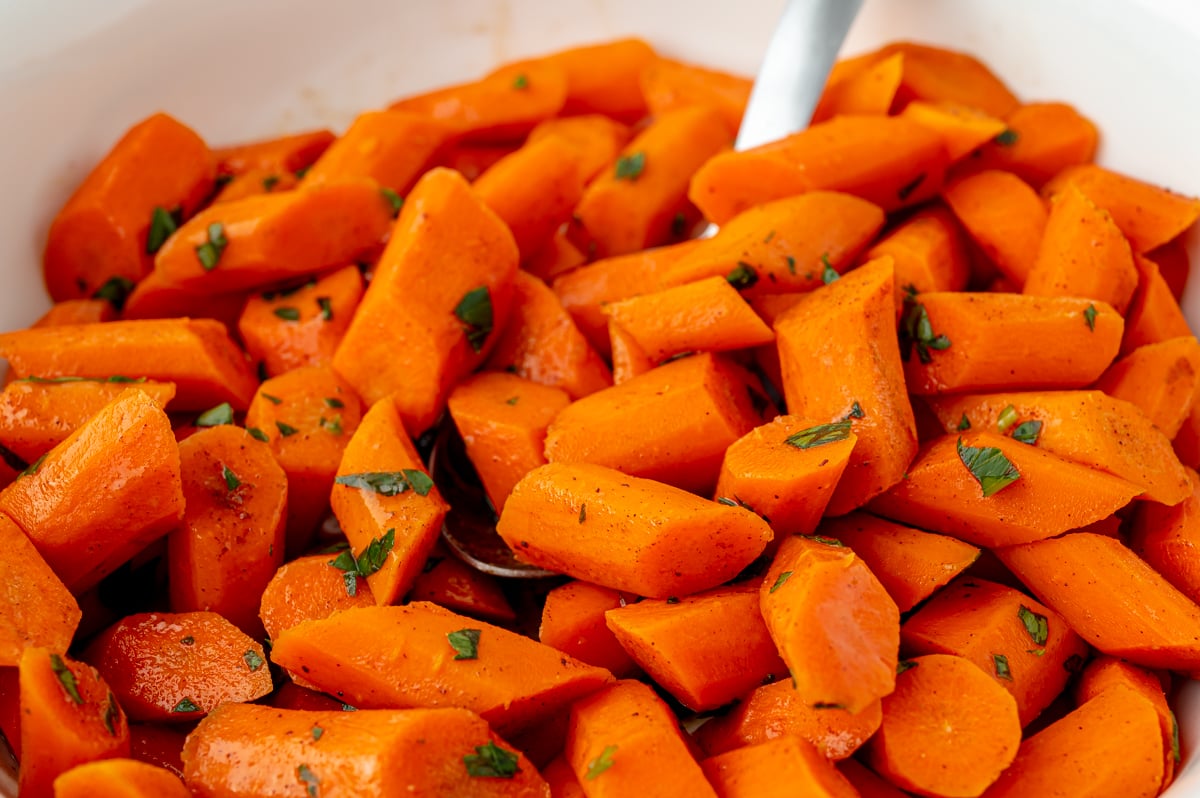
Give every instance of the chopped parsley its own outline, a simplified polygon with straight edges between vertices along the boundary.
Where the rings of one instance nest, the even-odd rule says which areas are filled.
[[[280,421],[276,421],[276,426],[280,434],[284,437],[289,437],[298,433],[298,429],[290,425]]]
[[[179,226],[182,209],[177,207],[173,212],[156,205],[152,212],[150,225],[145,248],[146,254],[153,255],[157,253],[171,235],[175,233]]]
[[[310,768],[305,764],[300,764],[297,769],[297,777],[305,786],[307,794],[310,798],[319,798],[319,792],[320,780]]]
[[[200,427],[212,427],[224,425],[230,425],[234,423],[234,416],[232,407],[229,402],[224,402],[200,414],[195,421],[195,426]]]
[[[193,713],[201,711],[199,706],[189,697],[184,697],[172,708],[171,713]]]
[[[517,90],[523,90],[529,87],[529,81],[527,75],[523,73],[519,73],[515,77],[512,83],[512,87]]]
[[[449,643],[456,653],[455,660],[473,660],[478,659],[478,647],[481,635],[481,630],[468,628],[448,633],[447,638]]]
[[[951,347],[951,340],[946,335],[935,335],[925,305],[910,298],[905,299],[908,308],[903,317],[900,328],[900,347],[902,360],[907,362],[910,358],[912,349],[915,345],[919,361],[925,365],[932,361],[930,350],[942,351]]]
[[[277,175],[268,175],[261,180],[262,187],[265,192],[271,192],[278,183],[281,178]]]
[[[517,754],[497,746],[494,742],[490,741],[484,745],[475,747],[475,753],[464,756],[463,761],[469,776],[479,778],[501,778],[512,779],[519,770]]]
[[[391,528],[380,538],[373,538],[356,558],[350,550],[343,551],[328,564],[342,571],[347,595],[357,596],[357,577],[365,579],[380,570],[394,547],[395,529]]]
[[[135,286],[135,282],[124,276],[113,276],[91,295],[93,299],[101,299],[109,302],[115,310],[119,311],[123,309],[128,296]]]
[[[840,276],[838,272],[832,266],[828,253],[823,253],[820,259],[822,266],[822,275],[821,273],[822,282],[827,285],[837,280]]]
[[[781,572],[776,580],[769,590],[769,594],[772,594],[782,587],[790,578],[794,572],[789,570]]]
[[[1019,140],[1019,133],[1011,128],[1007,128],[995,136],[993,140],[996,144],[1007,147],[1012,146]]]
[[[964,411],[957,426],[957,431],[965,431],[971,429],[971,423],[968,417]]]
[[[1034,612],[1022,604],[1018,610],[1018,617],[1032,640],[1037,646],[1044,646],[1048,639],[1048,620],[1046,616]]]
[[[251,672],[257,672],[264,664],[264,660],[254,649],[249,649],[243,654],[243,658]]]
[[[247,432],[254,438],[262,442],[269,442],[269,437],[260,428],[254,427],[248,427]]]
[[[295,322],[299,321],[300,317],[300,312],[298,308],[290,306],[281,306],[273,310],[273,314],[284,321]]]
[[[481,351],[486,340],[493,328],[493,309],[490,291],[487,286],[481,286],[466,292],[454,310],[454,315],[464,324],[464,333],[469,344],[476,354]]]
[[[995,674],[998,678],[1010,681],[1013,681],[1013,679],[1007,657],[1000,654],[993,654],[992,657],[994,666]]]
[[[324,733],[324,729],[318,725],[314,725],[311,729],[311,736],[314,741],[319,741]]]
[[[726,279],[730,285],[739,290],[749,288],[758,282],[759,276],[757,270],[750,264],[743,261],[738,261],[737,266],[726,275]]]
[[[1042,429],[1043,422],[1039,420],[1032,420],[1021,423],[1013,429],[1012,436],[1013,439],[1029,445],[1035,445]]]
[[[380,194],[389,205],[393,218],[397,218],[404,204],[404,199],[394,190],[388,187],[380,187]]]
[[[219,222],[214,222],[208,226],[207,231],[208,240],[195,248],[196,255],[205,271],[211,271],[216,268],[229,242],[225,234],[223,224]]]
[[[1006,433],[1009,428],[1017,421],[1018,415],[1014,406],[1011,403],[1001,410],[997,419],[997,424],[998,430],[1002,433]]]
[[[807,449],[847,439],[851,431],[852,422],[847,420],[814,426],[800,431],[788,437],[785,441],[789,445],[802,449]]]
[[[1000,449],[993,447],[973,447],[965,446],[960,437],[957,443],[957,451],[960,459],[979,483],[985,497],[990,497],[1019,479],[1021,475],[1014,465],[1007,458]]]
[[[49,658],[52,672],[54,673],[63,689],[74,704],[83,705],[83,698],[79,692],[77,680],[74,674],[65,663],[62,657],[57,654],[50,654]]]
[[[222,476],[229,492],[236,491],[242,484],[241,480],[234,471],[233,471],[226,465],[222,464]]]
[[[641,151],[627,155],[623,155],[618,158],[615,165],[614,176],[615,180],[624,180],[635,181],[641,175],[644,170],[646,157],[644,152]]]
[[[614,763],[613,756],[618,749],[618,745],[608,745],[602,751],[600,755],[588,762],[586,772],[584,778],[587,780],[594,780],[607,770],[612,767]]]
[[[911,669],[919,666],[919,663],[913,660],[899,660],[896,671],[896,675],[899,675]]]
[[[342,475],[335,479],[336,484],[373,491],[384,496],[395,496],[411,490],[421,496],[426,496],[433,487],[433,482],[425,472],[415,469],[403,469],[397,472],[364,472]]]
[[[331,297],[323,296],[316,299],[319,309],[319,315],[323,321],[333,321],[333,310]]]
[[[1093,304],[1090,304],[1083,312],[1084,320],[1091,331],[1095,331],[1095,320],[1097,316],[1097,310]]]

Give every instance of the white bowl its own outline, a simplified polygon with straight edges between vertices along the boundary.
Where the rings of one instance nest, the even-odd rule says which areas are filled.
[[[0,294],[0,330],[28,325],[48,306],[40,275],[41,252],[49,220],[79,180],[130,124],[161,108],[175,115],[216,145],[324,125],[340,129],[358,112],[413,91],[474,77],[503,60],[622,35],[641,35],[667,54],[752,75],[783,0],[697,3],[693,0],[211,0],[0,0],[0,105],[6,122],[0,132],[0,261],[7,270]],[[968,50],[989,63],[1022,99],[1065,99],[1098,123],[1102,133],[1101,163],[1190,194],[1200,195],[1200,33],[1200,6],[1187,0],[868,0],[844,51],[853,53],[902,37]],[[1186,765],[1167,796],[1200,796],[1200,686],[1187,684],[1178,703]],[[1190,320],[1200,320],[1200,281],[1191,281],[1184,304]],[[1192,261],[1200,263],[1200,236],[1192,236]]]

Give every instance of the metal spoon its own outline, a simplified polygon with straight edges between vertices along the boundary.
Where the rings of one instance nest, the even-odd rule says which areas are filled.
[[[843,41],[862,4],[862,0],[789,0],[772,36],[759,71],[734,145],[737,150],[749,149],[798,131],[808,125]],[[430,455],[430,474],[451,507],[442,529],[443,538],[459,557],[482,572],[502,577],[537,578],[556,574],[521,562],[495,532],[496,515],[478,482],[452,421],[443,421]],[[710,225],[704,236],[714,235],[717,229]]]

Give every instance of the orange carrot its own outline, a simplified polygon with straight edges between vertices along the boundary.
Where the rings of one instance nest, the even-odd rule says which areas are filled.
[[[131,759],[115,758],[78,765],[53,780],[54,798],[189,798],[192,794],[177,775],[165,769]]]
[[[1048,215],[1041,198],[1022,180],[1008,171],[982,171],[952,183],[944,189],[942,196],[973,239],[1002,274],[1018,286],[1023,286],[1038,259]],[[1069,208],[1059,210],[1060,220],[1056,224],[1063,225]]]
[[[20,733],[21,712],[20,707],[19,670],[17,666],[0,667],[0,732],[17,762],[21,760]]]
[[[18,665],[25,648],[38,647],[54,651],[65,651],[69,646],[82,614],[75,599],[42,558],[32,543],[15,523],[5,515],[0,514],[0,549],[7,553],[0,565],[0,584],[4,585],[5,602],[0,614],[0,668]]]
[[[449,138],[452,132],[449,127],[419,114],[396,111],[369,111],[358,116],[348,129],[330,145],[305,173],[302,183],[306,188],[334,181],[364,177],[373,179],[377,184],[401,195],[409,191]]]
[[[74,299],[57,302],[30,327],[48,327],[79,324],[86,324],[113,321],[118,313],[113,303],[105,299]],[[125,291],[123,287],[115,290]],[[114,285],[119,284],[108,281]]]
[[[1039,188],[1066,168],[1092,162],[1098,144],[1098,133],[1094,124],[1069,104],[1056,103],[1032,103],[1021,105],[1004,117],[1008,129],[980,149],[979,158],[963,163],[974,167],[1010,171],[1034,187]]]
[[[269,693],[273,687],[262,646],[219,615],[209,612],[130,614],[92,640],[82,657],[100,672],[128,714],[133,720],[178,723],[192,722],[224,702],[252,701]]]
[[[1005,122],[972,106],[944,101],[935,103],[917,100],[908,103],[901,114],[937,133],[941,136],[951,162],[957,162],[975,151],[982,145],[993,140],[1007,129]]]
[[[610,347],[613,370],[613,381],[615,385],[620,385],[655,368],[658,363],[647,354],[630,333],[617,323],[610,321],[609,326]]]
[[[984,431],[967,431],[938,438],[923,450],[902,481],[871,503],[869,509],[899,522],[950,535],[983,547],[1006,546],[1049,538],[1105,518],[1128,503],[1140,491],[1137,486],[1121,478],[1071,462],[1014,439]]]
[[[698,711],[711,710],[735,700],[766,681],[786,677],[787,669],[762,619],[756,585],[744,584],[679,599],[663,601],[647,600],[608,610],[605,614],[606,623],[622,646],[656,683],[689,708]]]
[[[539,641],[586,663],[606,669],[619,678],[629,677],[637,673],[637,666],[620,644],[606,622],[605,613],[635,600],[634,596],[579,580],[573,580],[549,591],[543,606],[539,631]]]
[[[1096,387],[1112,397],[1130,402],[1140,408],[1155,426],[1170,439],[1174,437],[1190,413],[1200,389],[1200,344],[1195,337],[1190,335],[1141,346],[1116,362],[1096,381]]]
[[[639,78],[645,68],[656,60],[656,54],[650,45],[637,38],[624,38],[601,43],[570,48],[545,56],[509,65],[505,70],[519,74],[541,65],[558,67],[565,72],[567,80],[567,96],[562,111],[564,116],[583,114],[603,114],[625,122],[636,122],[646,114],[647,108],[640,87]]]
[[[839,763],[838,769],[858,791],[861,798],[907,798],[905,794],[854,759],[848,759]]]
[[[341,703],[325,693],[299,686],[298,681],[286,681],[269,696],[269,705],[277,709],[300,710],[313,710],[324,711],[328,710],[347,711],[358,711],[349,705]]]
[[[540,280],[548,282],[581,266],[586,262],[587,258],[575,245],[568,240],[565,230],[559,230],[536,252],[524,261],[521,267],[524,271]]]
[[[427,560],[421,574],[416,577],[409,595],[410,601],[427,601],[455,612],[498,623],[514,623],[518,618],[497,579],[464,563],[456,557],[435,548],[434,552]]]
[[[553,136],[565,140],[575,148],[578,159],[577,163],[584,186],[615,161],[622,148],[627,144],[631,136],[629,127],[607,116],[594,114],[549,119],[541,123],[530,132],[526,142],[531,145],[544,138]]]
[[[641,70],[640,87],[650,114],[656,116],[683,107],[706,105],[719,109],[729,130],[738,130],[750,93],[752,82],[747,78],[665,58],[658,58]]]
[[[373,606],[375,602],[362,577],[355,575],[355,589],[353,593],[347,590],[344,572],[332,566],[336,556],[333,552],[297,558],[280,567],[261,592],[260,619],[270,639],[277,640],[282,632],[306,620],[322,619],[342,610],[362,606]]]
[[[160,724],[130,723],[130,758],[160,767],[182,776],[181,752],[186,738],[186,733],[177,727]]]
[[[547,765],[541,769],[541,774],[548,784],[550,789],[550,798],[586,798],[584,791],[573,771],[563,756],[559,755]]]
[[[657,798],[685,795],[696,798],[718,798],[683,741],[675,719],[668,708],[646,685],[632,681],[621,681],[575,703],[571,710],[565,756],[589,798],[615,798],[633,795]]]
[[[484,144],[456,141],[452,140],[443,150],[443,154],[433,163],[437,166],[442,166],[458,172],[468,181],[473,182],[488,169],[500,160],[516,151],[520,146],[514,143],[492,144]]]
[[[859,793],[845,777],[808,742],[798,737],[782,737],[775,740],[734,750],[704,761],[702,765],[705,774],[721,798],[787,798],[799,794],[816,798],[859,798]]]
[[[831,85],[822,98],[813,116],[813,123],[822,122],[839,115],[887,115],[894,102],[902,80],[904,68],[904,54],[897,53],[879,59],[869,64]]]
[[[1003,117],[1017,107],[1018,101],[1005,84],[977,59],[967,54],[944,48],[908,42],[897,42],[881,48],[876,57],[883,58],[898,52],[904,54],[904,76],[897,103],[904,104],[911,99],[954,102],[978,108],[986,113]]]
[[[903,299],[907,294],[937,291],[960,291],[966,288],[969,277],[969,263],[963,235],[952,214],[942,206],[932,206],[918,211],[872,245],[861,258],[865,263],[887,256],[892,258],[895,272],[896,306],[898,317],[904,312]]]
[[[215,149],[214,154],[218,164],[218,173],[225,175],[240,175],[248,172],[274,169],[280,172],[294,172],[306,169],[336,140],[334,134],[326,129],[315,129],[310,131],[268,139],[242,143]]]
[[[229,330],[235,330],[247,298],[246,292],[238,292],[200,296],[193,291],[170,282],[156,269],[143,278],[127,297],[122,317],[126,320],[168,319],[184,316],[218,320]]]
[[[1146,258],[1158,265],[1162,277],[1176,300],[1181,302],[1190,271],[1190,258],[1186,235],[1180,235],[1166,243],[1146,253]]]
[[[1141,346],[1192,334],[1191,330],[1177,301],[1157,264],[1149,258],[1138,255],[1133,258],[1139,274],[1139,284],[1126,313],[1126,328],[1121,347],[1121,354],[1126,354]]]
[[[252,170],[236,176],[228,175],[224,177],[228,181],[211,200],[208,206],[233,202],[255,196],[290,191],[299,185],[299,179],[294,172],[279,172],[274,168],[263,170]]]
[[[1193,555],[1200,536],[1200,477],[1190,467],[1187,471],[1190,489],[1187,497],[1173,507],[1144,501],[1136,506],[1128,538],[1131,549],[1175,587],[1194,602],[1200,601],[1200,569]]]
[[[44,274],[49,295],[56,300],[89,297],[113,277],[137,282],[151,270],[151,259],[177,225],[173,213],[185,218],[194,213],[211,191],[216,172],[214,157],[202,139],[192,130],[166,114],[158,113],[133,126],[82,182],[52,222],[43,259]]]
[[[926,795],[949,796],[976,796],[997,779],[1015,757],[1022,737],[1016,702],[1008,692],[975,664],[961,657],[935,654],[916,658],[896,679],[896,692],[883,699],[883,720],[869,747],[869,765],[898,787]]]
[[[1070,627],[1100,651],[1146,667],[1195,670],[1200,662],[1200,608],[1115,538],[1080,532],[1063,537],[999,549],[997,553],[1003,562],[1040,600],[1065,618]]]
[[[666,484],[629,476],[601,465],[552,463],[530,472],[512,491],[496,530],[522,561],[601,585],[653,598],[679,597],[711,588],[729,580],[761,553],[772,534],[766,523],[745,509],[713,503]],[[700,538],[710,542],[704,546],[695,545]]]

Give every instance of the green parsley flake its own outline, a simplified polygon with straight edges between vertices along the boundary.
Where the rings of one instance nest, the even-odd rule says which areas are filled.
[[[578,523],[583,524],[586,520],[586,503],[581,505],[581,506],[578,518]]]
[[[957,426],[957,431],[965,431],[971,429],[971,423],[969,419],[965,413],[963,413],[959,422]]]
[[[393,549],[395,537],[395,529],[391,528],[380,538],[373,538],[356,558],[350,550],[343,551],[328,564],[342,571],[347,595],[357,596],[357,578],[365,579],[380,570]]]
[[[847,420],[819,425],[802,430],[788,437],[785,441],[789,445],[802,449],[807,449],[847,439],[851,431],[852,422]]]
[[[421,496],[426,496],[433,487],[433,482],[425,472],[417,469],[403,469],[397,472],[363,472],[343,475],[336,478],[335,483],[340,485],[373,491],[384,496],[395,496],[410,490]]]
[[[903,317],[900,328],[900,347],[902,360],[907,362],[910,358],[912,349],[915,345],[920,363],[927,364],[933,360],[930,350],[941,351],[951,347],[951,340],[946,335],[935,335],[926,309],[923,304],[914,300],[910,297],[906,297],[905,302],[908,308]]]
[[[1018,419],[1018,415],[1014,406],[1009,404],[1000,411],[997,420],[997,428],[1001,434],[1005,433]]]
[[[259,428],[255,427],[251,427],[246,430],[253,438],[262,442],[269,442],[269,436]]]
[[[201,711],[199,706],[189,697],[184,697],[175,705],[171,711],[173,713],[193,713]]]
[[[1022,604],[1018,610],[1018,617],[1032,640],[1037,646],[1044,646],[1048,639],[1048,620],[1046,616],[1034,612]]]
[[[305,786],[307,795],[311,798],[319,798],[319,792],[320,780],[306,764],[302,764],[297,767],[297,777]]]
[[[264,660],[254,649],[249,649],[244,653],[243,658],[251,672],[257,672],[264,664]]]
[[[390,208],[393,218],[397,218],[404,204],[404,199],[393,189],[386,187],[382,187],[379,192]]]
[[[1013,439],[1029,445],[1035,445],[1037,441],[1044,423],[1039,420],[1032,420],[1021,423],[1013,429],[1012,436]]]
[[[226,402],[218,405],[200,414],[195,421],[195,426],[200,427],[212,427],[224,425],[230,425],[234,423],[234,414],[230,403]]]
[[[265,192],[271,192],[278,183],[281,178],[277,175],[268,175],[262,179],[262,187]]]
[[[1008,147],[1014,145],[1019,139],[1019,133],[1011,128],[1007,128],[995,136],[992,140],[998,145]]]
[[[776,580],[769,590],[769,593],[772,594],[782,587],[790,578],[794,572],[789,570],[781,572]]]
[[[222,464],[222,475],[228,491],[232,492],[238,489],[243,484],[235,472],[230,469],[227,465]]]
[[[615,167],[614,176],[616,180],[624,180],[635,181],[644,172],[646,156],[644,152],[639,151],[628,155],[622,155],[617,159]]]
[[[78,689],[78,684],[74,674],[58,654],[50,654],[49,657],[52,670],[63,689],[74,704],[80,705],[84,703]]]
[[[276,396],[259,391],[261,392],[258,394],[268,401],[275,405],[280,405],[283,400]]]
[[[990,497],[1019,479],[1021,475],[1014,465],[1007,458],[1000,449],[993,447],[970,447],[964,445],[960,437],[957,443],[957,451],[960,459],[979,483],[985,497]]]
[[[742,290],[750,287],[754,285],[758,282],[759,276],[757,270],[750,264],[743,261],[738,261],[737,266],[726,275],[726,279],[735,289]]]
[[[343,409],[345,406],[343,401],[337,398],[330,397],[323,400],[326,406],[332,409]]]
[[[994,665],[995,674],[998,678],[1010,681],[1014,681],[1013,680],[1007,657],[1000,654],[993,654],[992,657]]]
[[[898,662],[896,674],[899,675],[911,669],[919,666],[919,663],[913,660],[902,660]]]
[[[493,309],[490,291],[487,286],[481,286],[466,292],[454,310],[454,314],[463,324],[466,338],[473,351],[477,353],[481,351],[486,340],[493,328]]]
[[[156,205],[152,212],[151,221],[145,248],[146,254],[153,255],[159,251],[169,237],[178,229],[181,210],[177,208],[174,213]]]
[[[837,280],[840,276],[838,272],[832,266],[828,253],[823,253],[820,258],[822,265],[822,282],[827,285]]]
[[[517,754],[497,746],[494,742],[490,741],[484,745],[475,747],[475,753],[464,756],[463,760],[469,776],[479,778],[499,778],[512,779],[519,770]]]
[[[586,772],[584,778],[587,780],[594,780],[607,770],[612,767],[614,763],[613,756],[618,750],[618,745],[608,745],[602,751],[599,756],[588,762]]]
[[[319,309],[319,315],[323,321],[333,321],[333,310],[331,297],[323,296],[316,299]]]
[[[300,312],[298,308],[290,306],[281,306],[273,310],[273,314],[277,317],[285,321],[292,322],[297,322],[300,318]]]
[[[311,730],[311,736],[314,741],[319,741],[324,733],[324,729],[318,725],[314,725]]]
[[[135,286],[134,282],[128,278],[121,276],[113,276],[91,295],[93,299],[101,299],[109,302],[115,310],[119,311],[123,309],[128,296]]]
[[[448,633],[446,638],[456,653],[455,660],[473,660],[478,659],[478,647],[481,635],[481,630],[468,628]]]
[[[515,77],[512,84],[512,87],[517,90],[523,90],[529,87],[529,81],[527,75],[523,73],[519,73]]]
[[[298,429],[283,422],[276,421],[276,426],[278,430],[283,437],[289,437],[298,433]]]
[[[195,248],[196,255],[205,271],[211,271],[216,268],[229,242],[225,234],[223,224],[219,222],[214,222],[208,226],[207,231],[208,240]]]
[[[1095,321],[1098,312],[1093,304],[1090,304],[1083,312],[1084,317],[1087,325],[1091,331],[1095,331]]]

